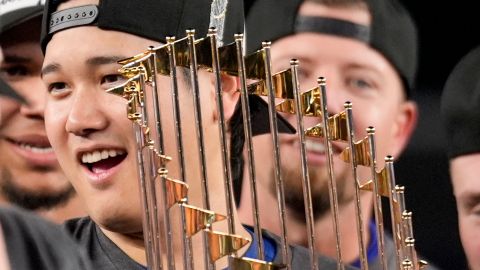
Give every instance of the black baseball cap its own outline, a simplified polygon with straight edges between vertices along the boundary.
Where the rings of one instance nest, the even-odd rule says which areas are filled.
[[[1,34],[17,25],[35,17],[42,15],[43,10],[44,8],[45,0],[5,0],[0,2],[0,34]]]
[[[196,29],[196,37],[205,37],[210,26],[216,26],[219,38],[223,37],[223,43],[234,42],[234,33],[242,33],[244,28],[244,21],[243,2],[239,0],[173,0],[144,0],[140,1],[122,0],[99,0],[99,5],[88,5],[57,11],[58,6],[68,0],[48,0],[45,7],[42,26],[42,47],[43,51],[54,33],[66,29],[86,25],[94,25],[105,30],[113,30],[124,32],[165,43],[168,36],[174,36],[178,39],[184,37],[187,29]]]
[[[45,52],[48,43],[53,35],[60,31],[74,27],[93,25],[105,30],[113,30],[132,34],[160,42],[165,43],[168,36],[174,36],[178,39],[186,35],[185,29],[196,29],[196,37],[205,37],[212,26],[217,28],[218,37],[224,45],[234,41],[234,34],[244,32],[244,13],[243,0],[144,0],[140,2],[128,0],[99,0],[99,5],[88,5],[75,7],[57,11],[60,4],[69,0],[48,0],[45,6],[42,25],[42,35],[41,40],[42,50]],[[252,122],[256,122],[252,127],[253,134],[257,135],[269,132],[269,128],[268,104],[260,98],[249,98],[250,107],[255,108],[255,112],[252,116]],[[284,133],[295,133],[295,129],[283,118],[278,114],[278,131]],[[237,106],[238,111],[241,106]]]
[[[447,138],[447,153],[450,159],[464,155],[480,152],[480,113],[478,109],[480,106],[480,47],[477,47],[465,56],[456,66],[448,78],[442,94],[441,105],[441,114]]]
[[[370,45],[374,49],[383,55],[394,67],[402,79],[406,90],[407,97],[411,97],[411,92],[414,87],[418,57],[417,31],[414,21],[405,8],[396,0],[366,0],[372,19],[370,26],[356,24],[349,21],[325,17],[309,16],[299,16],[298,12],[301,5],[305,0],[257,0],[250,9],[247,16],[247,30],[252,29],[248,32],[247,47],[249,52],[259,49],[262,41],[268,40],[272,42],[283,37],[302,32],[313,32],[340,36],[355,39]]]

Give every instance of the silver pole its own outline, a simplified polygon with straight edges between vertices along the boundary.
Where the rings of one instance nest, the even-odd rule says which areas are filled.
[[[178,89],[178,79],[176,70],[176,66],[175,37],[167,37],[169,64],[171,83],[171,87],[173,110],[175,132],[178,155],[179,172],[181,181],[186,182],[184,150],[183,143],[180,108]],[[184,269],[192,270],[194,269],[193,258],[193,253],[191,239],[186,236],[186,220],[185,211],[181,207],[182,232],[183,242],[183,255],[187,262],[184,261]],[[189,202],[187,197],[185,203]]]
[[[360,192],[357,171],[356,151],[354,143],[354,132],[353,123],[352,106],[351,102],[345,102],[344,106],[347,116],[347,121],[348,141],[350,154],[351,160],[350,158],[352,168],[353,176],[353,181],[355,193],[355,203],[356,221],[358,236],[358,241],[360,256],[361,269],[368,270],[368,264],[364,241],[364,233],[362,213],[361,209]]]
[[[231,170],[227,146],[228,145],[227,141],[226,126],[221,84],[221,77],[217,43],[217,30],[214,28],[210,28],[208,34],[210,38],[211,42],[212,61],[213,71],[215,78],[215,93],[219,122],[219,131],[221,147],[223,171],[224,177],[226,204],[227,208],[228,230],[229,234],[235,234],[234,219],[233,210],[234,212],[233,199],[233,189],[231,175]]]
[[[189,63],[191,81],[194,106],[195,126],[196,131],[200,162],[201,181],[202,191],[203,207],[209,211],[211,208],[209,200],[209,194],[206,163],[204,139],[202,119],[199,86],[197,68],[198,70],[194,37],[195,35],[195,30],[191,29],[186,31],[188,43]],[[208,256],[205,256],[205,262],[209,269],[215,269],[215,264],[210,260]],[[204,242],[208,250],[209,248],[208,243],[204,235]]]
[[[243,121],[247,151],[247,160],[251,192],[251,197],[253,209],[252,211],[254,223],[254,232],[258,240],[258,247],[257,245],[258,256],[260,260],[264,260],[263,238],[262,236],[260,224],[260,219],[258,211],[258,204],[256,180],[253,149],[250,111],[247,88],[246,78],[245,61],[243,53],[243,34],[235,34],[236,52],[237,52],[238,72],[240,77],[241,89],[241,100]]]
[[[396,249],[397,269],[402,269],[402,251],[401,234],[400,229],[402,229],[398,227],[398,221],[396,217],[396,212],[395,205],[399,203],[394,189],[396,185],[395,174],[394,176],[393,160],[394,160],[392,156],[387,156],[385,159],[385,166],[387,179],[388,181],[389,189],[388,191],[391,216],[393,237]]]
[[[382,205],[381,196],[379,188],[379,180],[377,176],[376,155],[375,133],[375,129],[373,127],[369,127],[366,129],[369,143],[369,149],[371,161],[371,172],[373,179],[374,191],[373,189],[374,201],[374,206],[375,220],[377,228],[378,237],[377,241],[378,247],[378,251],[380,255],[382,269],[387,270],[387,263],[385,253],[385,240]]]
[[[291,270],[291,266],[289,262],[287,233],[286,222],[286,214],[285,197],[284,184],[281,172],[281,166],[279,145],[276,108],[275,103],[275,89],[272,81],[271,60],[271,54],[270,50],[271,42],[262,42],[262,47],[265,60],[265,80],[268,91],[268,103],[269,113],[270,131],[272,139],[274,167],[275,184],[276,188],[278,208],[280,212],[279,218],[281,231],[280,238],[281,236],[281,246],[284,262],[287,270]]]
[[[290,64],[292,72],[293,90],[296,110],[297,130],[298,136],[300,143],[302,175],[302,184],[304,196],[305,211],[307,227],[307,232],[309,236],[308,241],[311,263],[311,270],[318,270],[318,262],[315,250],[315,238],[314,221],[312,201],[311,190],[311,184],[308,171],[308,167],[306,151],[305,129],[302,114],[302,106],[300,100],[300,94],[299,89],[300,89],[298,77],[298,69],[299,61],[295,59],[290,61]]]
[[[341,237],[339,225],[339,210],[337,188],[334,172],[333,165],[333,152],[330,138],[330,129],[328,123],[328,117],[326,87],[326,80],[323,76],[317,79],[320,91],[321,89],[320,98],[322,119],[323,123],[322,127],[324,136],[324,142],[326,151],[329,179],[328,185],[329,187],[329,193],[330,205],[333,217],[332,221],[333,223],[334,230],[336,242],[337,264],[337,270],[344,270],[341,247]]]

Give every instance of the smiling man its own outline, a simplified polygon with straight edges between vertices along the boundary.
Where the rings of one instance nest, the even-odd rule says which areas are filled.
[[[137,174],[136,142],[132,132],[132,123],[127,117],[125,99],[105,91],[124,82],[118,71],[121,66],[116,61],[144,52],[149,46],[158,46],[165,42],[168,35],[185,36],[185,28],[195,28],[198,37],[205,37],[211,18],[222,21],[217,27],[223,30],[224,43],[232,41],[234,32],[243,30],[243,10],[241,1],[222,1],[196,0],[174,1],[145,0],[140,2],[124,0],[85,0],[55,1],[48,1],[45,11],[42,44],[46,54],[41,75],[49,93],[45,112],[48,136],[63,168],[79,195],[85,200],[89,217],[70,221],[66,226],[83,246],[87,249],[96,269],[145,269],[146,259],[142,223],[142,212]],[[169,176],[186,181],[189,185],[189,205],[203,206],[200,169],[196,144],[192,92],[187,73],[182,68],[179,73],[179,97],[183,129],[190,131],[183,134],[183,140],[190,145],[185,148],[186,178],[180,178],[172,114],[173,108],[169,77],[157,76],[158,95],[161,105],[165,147],[164,152],[174,160],[168,164]],[[205,154],[207,158],[208,190],[210,197],[210,209],[218,213],[226,213],[221,153],[218,135],[218,117],[215,104],[213,75],[205,70],[198,70],[198,77],[205,142]],[[237,78],[222,74],[224,110],[227,121],[233,121],[238,100]],[[278,238],[266,232],[263,239],[270,248],[266,255],[266,260],[278,263],[281,259]],[[305,269],[308,254],[304,248],[291,247],[293,269]],[[193,241],[194,263],[197,269],[204,269],[201,240]],[[237,234],[252,239],[251,235],[235,217],[235,230]],[[337,266],[333,261],[320,258],[321,269],[332,269]],[[224,222],[215,224],[215,230],[228,231]],[[181,252],[176,252],[175,256],[168,259],[180,264]],[[175,237],[174,250],[181,250],[181,240]],[[252,244],[247,252],[249,257],[257,258]],[[177,230],[182,226],[172,225]],[[72,19],[83,16],[80,20]]]
[[[0,66],[0,77],[21,95],[25,98],[26,102],[22,104],[14,102],[6,98],[0,98],[0,153],[0,202],[14,204],[37,212],[46,218],[59,222],[84,214],[82,203],[75,195],[73,188],[64,175],[58,163],[55,155],[46,135],[43,113],[45,102],[46,92],[40,76],[43,58],[39,43],[41,26],[41,13],[43,9],[43,1],[18,0],[20,1],[3,1],[0,5],[0,47],[1,51]]]
[[[344,102],[349,101],[353,103],[354,126],[357,140],[364,138],[367,126],[375,126],[378,163],[378,168],[383,168],[383,158],[388,155],[398,157],[406,145],[416,124],[417,110],[415,103],[409,99],[416,71],[417,50],[415,25],[406,10],[395,0],[299,0],[291,1],[257,0],[250,9],[247,19],[248,51],[259,49],[259,43],[264,40],[271,40],[273,70],[278,71],[289,68],[289,59],[299,59],[300,88],[304,91],[317,86],[317,78],[321,76],[327,78],[327,96],[329,113],[334,114],[342,111]],[[311,183],[317,251],[332,257],[336,257],[336,244],[330,209],[328,182],[329,177],[323,140],[308,138],[306,144],[310,179]],[[306,225],[300,166],[300,144],[297,136],[284,135],[280,136],[281,167],[286,193],[288,239],[294,244],[307,245]],[[335,177],[338,193],[340,226],[343,260],[359,267],[359,252],[355,222],[354,193],[350,165],[338,159],[338,155],[347,145],[333,143]],[[277,215],[271,215],[271,208],[276,199],[275,181],[271,151],[272,145],[270,135],[255,138],[256,159],[261,163],[256,165],[260,199],[261,224],[276,233],[280,232]],[[367,253],[370,269],[381,269],[380,260],[376,245],[376,230],[372,215],[373,202],[371,193],[364,191],[361,195],[363,219],[368,241]],[[245,223],[252,223],[248,181],[243,180],[241,187],[240,215]],[[387,242],[388,269],[395,269],[394,249],[391,239]],[[369,168],[360,168],[360,180],[365,181],[370,178]],[[319,119],[306,117],[304,126],[309,127],[319,124]],[[285,116],[295,125],[295,116]]]

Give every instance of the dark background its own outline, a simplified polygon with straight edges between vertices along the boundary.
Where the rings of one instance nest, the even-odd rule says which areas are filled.
[[[425,1],[403,0],[417,23],[419,31],[420,55],[417,88],[413,98],[418,102],[420,113],[419,125],[409,146],[396,165],[397,182],[404,184],[406,188],[407,207],[412,208],[417,249],[422,255],[442,269],[466,269],[465,258],[459,238],[457,216],[455,203],[449,178],[448,163],[445,153],[445,140],[439,116],[440,97],[443,86],[448,76],[458,61],[472,49],[480,44],[480,31],[476,28],[480,25],[473,5],[474,1],[457,1],[449,5],[441,5],[439,1]]]
[[[480,44],[480,36],[478,16],[475,12],[474,1],[466,1],[444,2],[449,4],[442,4],[437,1],[402,0],[418,24],[420,52],[417,88],[412,98],[418,102],[420,113],[419,125],[408,148],[396,164],[396,177],[398,183],[406,186],[406,198],[407,208],[413,212],[414,229],[417,249],[422,256],[440,268],[448,270],[466,269],[465,259],[459,238],[456,208],[448,173],[448,161],[445,155],[445,140],[439,116],[440,95],[446,79],[457,62],[474,47]],[[245,0],[247,8],[255,0]]]

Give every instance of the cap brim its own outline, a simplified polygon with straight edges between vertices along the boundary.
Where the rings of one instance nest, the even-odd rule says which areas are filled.
[[[0,80],[0,97],[7,97],[19,102],[24,103],[26,103],[25,99],[14,91],[9,85],[2,80]]]
[[[269,112],[268,104],[261,97],[254,95],[249,95],[249,102],[251,117],[252,136],[270,133],[270,129]],[[282,116],[277,113],[277,127],[279,133],[295,134],[296,132],[295,128],[286,120]]]
[[[37,6],[23,8],[9,12],[5,14],[1,15],[0,30],[0,34],[1,34],[10,29],[20,24],[37,16],[42,15],[43,9],[43,5],[35,5]]]

